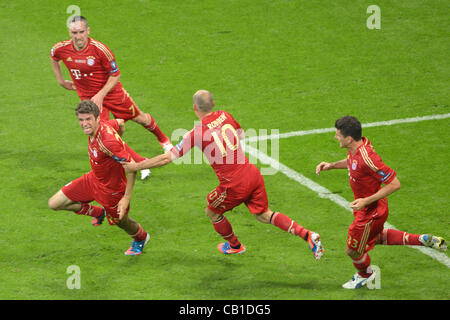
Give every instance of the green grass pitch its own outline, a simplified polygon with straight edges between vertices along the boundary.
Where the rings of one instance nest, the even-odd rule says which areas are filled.
[[[448,1],[433,0],[321,1],[280,0],[206,1],[121,1],[111,5],[100,1],[0,1],[2,93],[0,97],[1,188],[0,197],[0,299],[76,300],[80,299],[235,300],[394,300],[448,300],[450,296],[450,271],[448,267],[413,248],[378,246],[371,252],[372,263],[381,268],[381,290],[346,291],[340,287],[354,274],[354,268],[344,252],[347,228],[353,218],[349,212],[280,173],[264,176],[271,208],[283,212],[308,228],[321,233],[326,251],[322,260],[316,262],[304,242],[274,227],[257,222],[243,205],[226,214],[236,233],[248,249],[244,256],[223,256],[215,249],[220,240],[204,212],[206,195],[217,185],[217,179],[209,165],[173,164],[153,171],[149,181],[136,181],[130,214],[150,231],[152,239],[140,257],[123,256],[131,240],[122,230],[106,225],[93,229],[89,218],[62,211],[54,212],[47,207],[47,199],[64,185],[90,169],[87,151],[87,139],[80,129],[73,111],[78,101],[76,94],[60,88],[51,70],[49,52],[54,43],[68,38],[65,22],[70,15],[65,9],[74,3],[89,20],[92,37],[105,43],[114,53],[121,71],[121,82],[141,108],[153,115],[163,131],[170,135],[178,129],[191,129],[196,119],[192,109],[192,94],[199,89],[208,89],[214,94],[217,106],[231,112],[245,129],[277,129],[282,132],[332,127],[338,117],[348,114],[356,115],[363,123],[449,113],[450,85]],[[449,238],[449,147],[450,123],[447,119],[369,128],[364,131],[386,163],[397,171],[403,188],[390,197],[390,223],[402,230],[414,233],[432,233]],[[318,177],[314,173],[315,164],[323,160],[334,161],[346,157],[330,133],[285,138],[279,141],[278,161],[350,201],[352,197],[345,170],[324,173]],[[159,154],[161,149],[155,138],[137,124],[128,122],[124,140],[144,157]],[[367,6],[377,4],[381,10],[381,29],[367,29]],[[81,289],[67,288],[67,267],[77,265],[81,271]]]

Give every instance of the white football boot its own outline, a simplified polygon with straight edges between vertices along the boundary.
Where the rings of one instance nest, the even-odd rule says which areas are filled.
[[[372,271],[372,274],[367,278],[360,276],[358,272],[352,277],[352,279],[342,285],[343,288],[348,289],[358,289],[366,285],[368,281],[369,282],[376,278],[376,273],[373,269]]]
[[[169,152],[173,147],[172,143],[170,142],[171,141],[167,142],[162,145],[164,152],[165,153]]]
[[[150,176],[151,172],[150,169],[144,169],[140,171],[141,175],[141,180],[145,180],[146,179]]]

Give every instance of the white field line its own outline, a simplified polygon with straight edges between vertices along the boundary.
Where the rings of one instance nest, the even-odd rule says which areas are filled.
[[[317,193],[320,198],[325,198],[330,200],[342,207],[346,210],[351,213],[353,212],[349,206],[349,202],[341,196],[333,193],[329,190],[281,163],[277,160],[268,156],[268,155],[249,145],[245,144],[244,148],[245,152],[249,153],[252,157],[256,158],[264,164],[269,166],[285,175],[289,178]],[[421,117],[402,119],[387,121],[373,123],[364,125],[366,127],[370,127],[402,123],[415,122],[436,119],[442,119],[450,117],[450,113],[445,115]],[[420,251],[450,268],[450,260],[445,253],[439,252],[430,248],[419,246],[409,246]],[[328,129],[309,130],[307,134],[335,131],[334,127],[331,131],[323,131]],[[277,138],[282,138],[301,135],[303,134],[294,134],[290,135],[288,134],[278,135]],[[389,223],[385,223],[385,227],[393,229],[398,229]]]
[[[246,138],[244,142],[249,142],[262,141],[272,139],[288,138],[290,137],[324,133],[331,132],[335,132],[336,129],[333,127],[331,128],[314,129],[310,130],[296,131],[286,133],[266,135],[264,136],[254,136]],[[364,128],[382,126],[386,126],[404,123],[410,123],[423,121],[430,120],[436,120],[441,119],[450,118],[450,113],[445,114],[433,115],[418,117],[399,119],[397,119],[386,121],[362,124],[363,129]]]

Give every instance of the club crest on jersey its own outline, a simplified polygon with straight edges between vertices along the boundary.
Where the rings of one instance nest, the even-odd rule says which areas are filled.
[[[352,170],[356,170],[358,162],[356,161],[358,160],[353,160],[352,163],[351,168],[352,166]]]
[[[91,56],[88,56],[87,59],[87,63],[89,66],[93,66],[95,63],[95,57]]]
[[[96,149],[92,149],[94,150],[92,151],[95,158],[99,157],[98,156],[97,150]]]

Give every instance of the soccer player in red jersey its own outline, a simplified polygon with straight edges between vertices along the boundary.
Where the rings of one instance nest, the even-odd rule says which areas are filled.
[[[226,242],[218,244],[218,250],[224,254],[242,254],[247,250],[234,233],[232,228],[224,213],[243,203],[245,204],[258,221],[265,223],[271,223],[279,228],[303,239],[307,242],[317,260],[322,257],[324,250],[318,234],[303,227],[287,216],[280,212],[275,212],[269,209],[267,196],[263,178],[257,167],[249,162],[240,145],[240,141],[244,136],[242,128],[227,111],[213,111],[214,101],[211,93],[205,90],[198,90],[193,97],[194,102],[193,107],[195,113],[201,122],[185,135],[179,144],[169,152],[138,163],[122,162],[127,171],[134,171],[146,168],[151,168],[163,166],[184,155],[194,146],[201,149],[218,177],[220,184],[211,192],[207,196],[207,202],[206,213],[209,217],[215,230]]]
[[[391,245],[412,245],[425,246],[444,251],[448,248],[446,242],[442,237],[438,237],[427,234],[419,235],[393,229],[385,229],[384,224],[388,217],[388,207],[387,196],[400,189],[400,184],[395,171],[386,165],[375,151],[371,143],[366,137],[362,137],[362,129],[361,124],[354,116],[344,116],[335,122],[336,133],[335,138],[339,141],[340,147],[347,149],[347,158],[333,163],[322,162],[316,166],[316,175],[323,171],[334,169],[348,169],[350,185],[354,194],[355,200],[350,203],[350,207],[353,209],[354,219],[348,230],[346,253],[352,260],[357,272],[343,287],[347,289],[358,289],[377,276],[370,266],[371,259],[368,253],[376,244]]]
[[[90,37],[90,30],[86,18],[82,16],[76,16],[71,21],[69,28],[69,34],[72,39],[56,43],[51,50],[51,62],[54,73],[59,84],[67,90],[76,90],[80,100],[91,99],[99,106],[102,120],[109,119],[109,110],[116,118],[135,121],[154,134],[165,151],[171,150],[172,146],[168,137],[161,131],[153,117],[149,114],[142,112],[134,101],[123,87],[120,81],[120,72],[113,53],[106,45]],[[61,61],[65,64],[70,73],[72,81],[64,80],[61,70]]]
[[[117,225],[129,234],[133,239],[132,246],[124,253],[128,255],[139,255],[150,238],[149,234],[134,220],[128,216],[129,206],[135,179],[135,173],[128,173],[128,179],[119,161],[141,161],[145,159],[132,150],[121,138],[118,132],[123,133],[124,121],[120,119],[108,120],[100,120],[99,109],[92,100],[83,100],[77,107],[76,112],[80,126],[85,134],[89,136],[89,144],[88,151],[92,170],[80,177],[67,184],[49,199],[49,207],[54,210],[66,210],[75,212],[75,214],[93,216],[93,226],[101,225],[106,216],[110,225]],[[89,203],[95,200],[104,207],[96,206]]]

